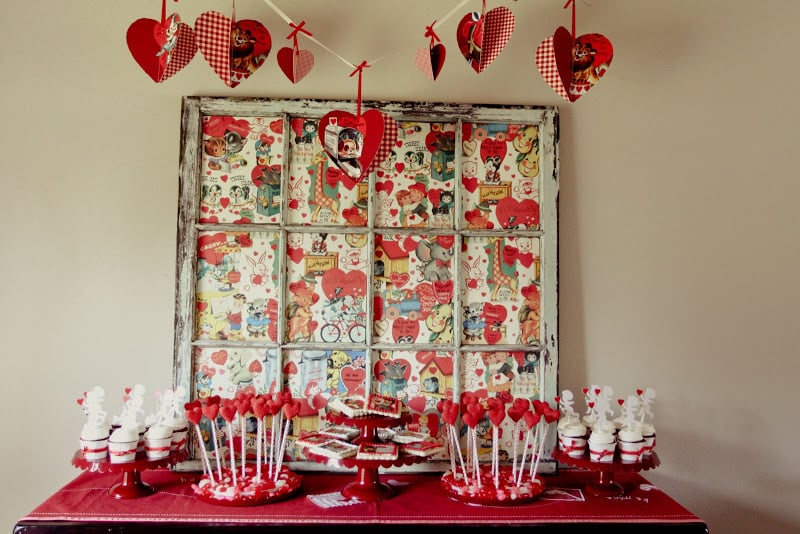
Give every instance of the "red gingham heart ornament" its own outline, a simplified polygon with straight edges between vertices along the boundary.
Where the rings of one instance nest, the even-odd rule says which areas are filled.
[[[297,83],[303,79],[311,70],[314,64],[314,56],[311,51],[302,49],[295,49],[291,47],[283,47],[277,51],[277,61],[281,70],[288,79],[293,83]]]
[[[150,78],[157,83],[163,82],[184,68],[195,56],[197,49],[194,30],[188,25],[182,22],[178,14],[170,14],[162,23],[152,19],[143,18],[136,20],[129,26],[126,36],[127,45],[133,58]]]
[[[501,6],[484,13],[474,12],[465,15],[461,20],[457,28],[457,40],[460,51],[469,64],[477,73],[481,73],[493,62],[506,46],[515,26],[515,16],[511,10]]]
[[[386,114],[381,113],[384,124],[382,140],[374,157],[367,170],[367,174],[376,169],[379,165],[385,161],[395,147],[398,139],[398,127],[393,118]]]
[[[613,46],[605,36],[597,33],[585,34],[573,39],[569,30],[560,26],[552,36],[541,42],[536,51],[535,60],[538,70],[548,85],[567,102],[575,102],[597,84],[607,71],[613,57]]]
[[[210,11],[201,14],[195,21],[195,33],[198,47],[207,62],[227,86],[234,88],[253,74],[263,65],[272,47],[271,34],[260,22],[253,20],[243,20],[235,21],[219,12]]]

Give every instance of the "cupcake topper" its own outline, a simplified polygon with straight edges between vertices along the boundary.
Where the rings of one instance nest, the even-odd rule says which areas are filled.
[[[145,390],[144,386],[140,384],[136,384],[133,388],[125,388],[123,398],[124,405],[118,419],[121,425],[127,428],[136,428],[143,417],[143,409]]]
[[[648,387],[643,391],[639,388],[637,392],[639,403],[638,423],[643,423],[646,417],[652,419],[653,417],[651,406],[655,399],[656,393],[654,389]]]
[[[609,386],[604,386],[602,389],[598,388],[593,390],[596,394],[594,402],[595,402],[594,408],[597,418],[596,423],[601,426],[607,422],[607,416],[613,416],[614,414],[611,404],[611,400],[613,396],[613,389]]]
[[[622,416],[624,427],[632,427],[636,422],[636,415],[639,409],[639,398],[635,395],[629,395],[622,406]]]
[[[83,393],[83,397],[78,399],[78,404],[80,405],[83,412],[87,417],[87,422],[92,425],[99,426],[105,424],[107,416],[106,412],[101,408],[104,401],[105,393],[102,387],[96,386],[91,390]]]
[[[572,391],[566,389],[561,391],[561,397],[556,397],[556,403],[557,401],[563,418],[577,418],[577,414],[574,410],[573,406],[574,402],[574,397]]]

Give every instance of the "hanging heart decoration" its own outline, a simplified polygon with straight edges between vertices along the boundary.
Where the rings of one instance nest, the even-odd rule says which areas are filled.
[[[428,47],[418,49],[415,54],[415,64],[419,70],[429,78],[435,81],[441,72],[446,56],[446,50],[440,39],[433,28],[436,24],[435,20],[432,24],[426,27],[425,37],[430,37],[430,43]]]
[[[311,70],[314,64],[314,55],[310,50],[299,49],[297,33],[303,33],[309,36],[314,35],[303,28],[305,21],[302,21],[297,25],[290,23],[293,30],[287,37],[287,39],[293,39],[293,47],[282,47],[277,53],[277,61],[281,70],[288,79],[293,83],[297,83],[305,77]]]
[[[536,51],[535,60],[538,70],[548,85],[567,102],[574,102],[589,91],[606,73],[613,57],[613,46],[606,37],[598,33],[593,33],[576,36],[576,17],[574,0],[568,0],[563,8],[572,7],[572,32],[563,26],[556,29],[553,35],[541,42]]]
[[[367,171],[367,175],[383,163],[392,152],[396,146],[398,138],[398,127],[396,121],[391,117],[385,113],[381,113],[384,125],[382,139],[380,144],[372,161],[369,165]]]
[[[178,14],[172,14],[165,17],[162,11],[162,18],[161,22],[152,19],[142,18],[135,21],[129,26],[126,36],[127,45],[133,58],[150,78],[157,83],[164,82],[189,64],[196,54],[197,48],[194,30],[188,25],[182,22]]]
[[[318,131],[318,136],[331,162],[343,172],[358,182],[364,177],[381,144],[384,125],[383,115],[377,110],[373,109],[367,111],[361,115],[354,115],[346,111],[336,110],[329,112],[320,119]]]
[[[197,45],[205,59],[217,74],[228,87],[234,88],[253,74],[263,65],[272,47],[271,34],[260,22],[253,20],[243,20],[237,21],[215,11],[210,11],[201,14],[195,21],[195,30]]]
[[[460,51],[469,64],[477,73],[481,73],[493,62],[506,46],[515,26],[515,18],[513,13],[510,9],[500,6],[485,13],[485,0],[483,11],[469,13],[462,18],[457,28],[457,40]]]

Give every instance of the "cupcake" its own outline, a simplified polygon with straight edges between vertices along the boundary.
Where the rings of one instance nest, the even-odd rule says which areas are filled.
[[[113,431],[108,441],[109,451],[109,456],[111,463],[123,463],[135,461],[139,438],[139,434],[137,428],[131,428],[123,426]]]
[[[559,430],[559,445],[562,451],[566,452],[571,457],[580,458],[585,454],[587,442],[587,428],[582,424],[577,422],[566,426]]]
[[[171,444],[173,433],[172,428],[164,425],[153,425],[144,433],[145,449],[147,457],[152,460],[162,459],[169,456],[171,449]]]
[[[651,455],[655,447],[656,441],[656,434],[655,429],[653,425],[649,423],[640,423],[639,428],[642,434],[645,443],[643,452],[643,456],[647,457]]]
[[[85,460],[95,462],[105,460],[108,454],[109,430],[108,425],[94,424],[87,422],[83,427],[80,434],[80,439],[81,451]]]
[[[644,451],[645,443],[641,432],[638,428],[630,427],[626,427],[619,431],[618,438],[618,445],[621,461],[624,463],[635,463],[640,461]]]
[[[591,462],[610,463],[613,461],[616,447],[616,438],[613,432],[602,428],[593,429],[588,441]]]

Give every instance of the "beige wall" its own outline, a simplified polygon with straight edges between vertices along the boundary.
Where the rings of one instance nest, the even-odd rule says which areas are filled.
[[[721,532],[790,532],[800,528],[800,479],[796,385],[800,375],[797,350],[800,246],[798,235],[800,71],[794,63],[800,2],[724,0],[612,0],[578,3],[578,32],[603,32],[617,50],[609,73],[593,91],[575,104],[565,104],[545,85],[532,62],[537,43],[570,20],[562,1],[494,1],[514,9],[519,24],[505,52],[482,75],[475,75],[457,55],[454,17],[439,31],[450,53],[439,82],[428,81],[412,66],[413,51],[425,45],[424,26],[448,12],[457,2],[360,0],[345,3],[303,0],[277,3],[297,21],[303,20],[322,42],[353,62],[384,57],[364,74],[364,99],[558,105],[561,113],[560,278],[561,387],[576,390],[589,383],[607,384],[622,392],[642,385],[655,387],[661,467],[646,476]],[[74,401],[84,389],[101,384],[110,394],[138,381],[154,392],[171,384],[174,261],[180,97],[184,95],[355,98],[356,85],[344,63],[309,42],[318,66],[296,87],[282,76],[273,56],[289,29],[262,1],[248,0],[237,3],[237,16],[265,21],[277,43],[265,67],[237,89],[227,89],[198,55],[185,71],[163,84],[155,84],[135,65],[125,45],[125,31],[133,19],[160,15],[160,1],[40,0],[6,3],[0,23],[2,185],[0,287],[4,389],[3,494],[0,530],[9,531],[15,521],[79,473],[69,463],[83,419]],[[195,0],[167,4],[191,23],[202,10],[227,8],[231,3]]]

